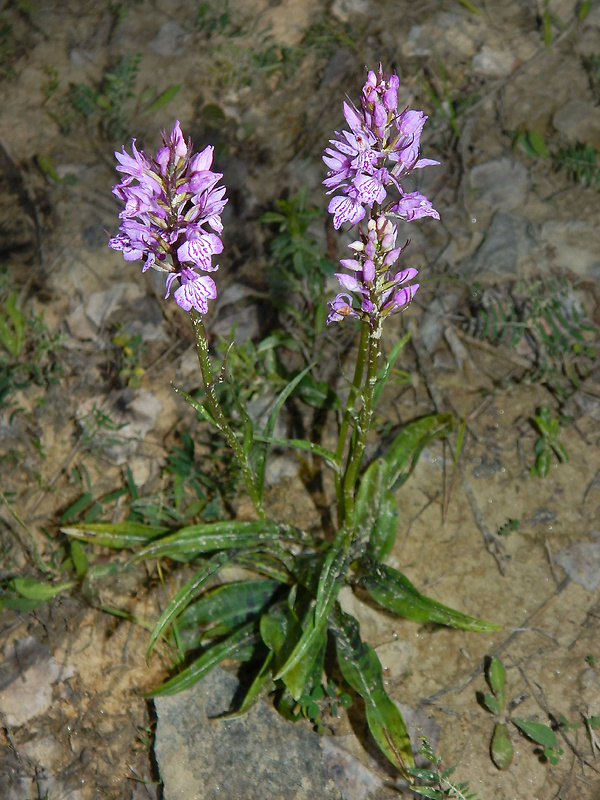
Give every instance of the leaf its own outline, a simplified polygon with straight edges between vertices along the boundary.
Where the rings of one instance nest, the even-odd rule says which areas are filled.
[[[410,333],[408,333],[395,344],[388,356],[383,366],[378,373],[373,396],[373,407],[376,407],[380,397],[386,385],[395,363],[399,355],[410,338]]]
[[[408,423],[399,433],[390,447],[384,457],[390,469],[390,483],[389,488],[393,490],[402,485],[414,470],[419,456],[424,447],[433,439],[445,436],[453,429],[453,416],[448,414],[433,414]]]
[[[348,568],[348,557],[342,547],[338,545],[331,548],[326,557],[321,571],[314,610],[307,613],[302,624],[303,632],[289,658],[274,677],[275,680],[280,679],[311,651],[315,640],[321,638],[321,633],[327,623],[328,617],[342,585]]]
[[[281,538],[296,541],[300,538],[298,530],[287,525],[268,520],[257,521],[225,521],[188,526],[174,533],[148,545],[135,554],[135,560],[163,557],[188,556],[219,550],[249,547]]]
[[[496,722],[490,744],[490,751],[492,760],[498,769],[503,770],[508,769],[512,761],[513,755],[513,746],[509,736],[508,729],[506,723]]]
[[[361,480],[355,501],[354,526],[360,538],[368,540],[367,552],[370,557],[383,562],[392,550],[396,537],[398,526],[398,505],[394,494],[389,490],[390,480],[390,468],[387,462],[381,458],[369,465]]]
[[[269,450],[269,439],[272,437],[279,412],[285,402],[292,393],[296,387],[309,372],[314,364],[310,364],[295,376],[281,392],[272,406],[267,422],[263,431],[262,435],[267,441],[262,442],[254,448],[256,463],[257,486],[259,497],[263,495],[264,480],[267,458]]]
[[[511,721],[529,738],[535,742],[545,747],[553,748],[557,746],[556,736],[550,727],[544,724],[512,717]]]
[[[101,523],[83,524],[67,527],[61,527],[62,532],[77,539],[101,546],[119,549],[134,547],[141,544],[145,544],[149,541],[156,538],[166,532],[169,528],[148,525],[135,522],[124,522],[120,523]]]
[[[71,581],[58,584],[51,584],[36,580],[30,577],[19,577],[9,581],[12,588],[22,597],[28,600],[44,602],[50,600],[62,592],[67,590],[74,586],[74,581]]]
[[[160,93],[158,96],[148,108],[146,113],[153,113],[159,110],[165,106],[177,95],[181,88],[181,84],[173,84]]]
[[[492,714],[496,715],[500,715],[503,710],[503,706],[501,706],[497,698],[489,693],[486,692],[483,696],[483,701],[486,707]]]
[[[204,406],[193,398],[187,393],[175,386],[173,386],[174,391],[184,397],[189,404],[199,413],[206,422],[218,428],[217,424],[208,410],[204,408]]]
[[[235,552],[219,552],[198,570],[174,596],[164,610],[155,625],[149,640],[145,658],[149,657],[158,639],[166,628],[180,615],[207,583],[211,579],[217,574],[224,565],[230,561],[235,553]]]
[[[415,766],[407,730],[400,712],[384,690],[381,665],[373,648],[361,641],[358,622],[351,616],[342,611],[338,606],[335,613],[335,624],[332,629],[335,637],[338,662],[344,679],[365,700],[367,721],[372,735],[379,747],[386,756],[403,774],[407,776],[407,769]]]
[[[237,659],[249,646],[253,646],[260,642],[260,636],[253,622],[239,628],[224,640],[212,646],[180,673],[167,681],[155,690],[144,695],[146,697],[156,697],[173,695],[190,687],[202,679],[215,666],[226,659]]]
[[[188,606],[177,620],[179,635],[186,649],[192,649],[198,646],[205,636],[213,638],[227,634],[240,625],[259,615],[266,607],[282,585],[278,580],[259,580],[226,583],[208,591],[202,598]]]
[[[494,656],[488,660],[485,673],[487,681],[494,695],[498,701],[501,710],[505,708],[506,694],[506,674],[504,666],[501,660]]]
[[[78,540],[74,540],[70,542],[70,552],[77,578],[81,580],[87,573],[89,569],[89,562],[85,550]]]
[[[260,435],[254,435],[254,441],[261,442],[300,449],[308,451],[325,459],[328,464],[333,468],[337,474],[340,470],[340,466],[335,454],[326,448],[311,442],[305,440],[295,439],[285,439],[274,437],[268,437]]]
[[[470,631],[493,631],[500,630],[501,626],[478,619],[448,607],[419,593],[412,583],[401,573],[391,567],[363,559],[360,567],[366,571],[358,578],[358,584],[366,589],[370,596],[379,604],[398,615],[419,622],[431,622]]]
[[[219,719],[230,719],[239,717],[246,713],[249,709],[259,698],[265,687],[272,683],[271,666],[274,656],[273,652],[269,651],[262,666],[249,687],[239,708],[234,712],[219,717]]]

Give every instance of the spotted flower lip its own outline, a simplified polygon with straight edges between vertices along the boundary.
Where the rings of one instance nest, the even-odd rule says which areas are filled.
[[[187,312],[193,308],[203,315],[208,309],[208,300],[216,299],[217,289],[213,278],[197,272],[214,272],[219,268],[211,262],[214,256],[223,252],[221,213],[227,202],[225,186],[217,186],[223,175],[211,169],[214,151],[211,144],[195,155],[191,141],[184,139],[179,120],[169,133],[163,132],[163,145],[152,158],[136,147],[136,139],[132,140],[132,156],[124,150],[115,153],[118,171],[123,174],[121,182],[113,187],[113,194],[125,205],[119,215],[121,222],[118,235],[109,240],[108,246],[121,252],[126,262],[146,258],[142,272],[150,268],[168,273],[166,298],[170,296],[173,281],[178,278],[180,285],[173,294],[176,303]]]

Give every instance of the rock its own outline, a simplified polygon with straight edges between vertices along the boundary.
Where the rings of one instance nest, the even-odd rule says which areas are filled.
[[[75,674],[73,669],[65,667],[54,660],[47,646],[42,644],[33,637],[27,637],[5,646],[3,653],[4,659],[0,667],[0,713],[8,726],[20,726],[49,709],[53,700],[52,685],[65,680]]]
[[[525,203],[525,199],[529,186],[528,170],[522,162],[508,157],[501,157],[473,167],[470,171],[470,184],[477,192],[477,200],[486,203],[495,209],[512,210],[520,207]]]
[[[331,14],[341,22],[346,23],[353,16],[365,17],[369,12],[369,0],[334,0],[331,10]]]
[[[600,540],[590,542],[582,542],[559,552],[554,559],[565,571],[574,582],[582,586],[589,591],[595,591],[600,585]]]
[[[494,50],[487,45],[483,45],[480,51],[473,57],[472,66],[474,71],[481,74],[492,77],[503,77],[509,75],[512,71],[516,62],[515,56],[508,51]]]
[[[540,234],[540,244],[552,247],[553,263],[561,270],[567,270],[581,277],[600,277],[600,233],[595,219],[588,221],[576,219],[567,221],[551,220],[543,225]]]
[[[402,51],[405,56],[411,57],[435,56],[439,58],[449,57],[451,53],[453,59],[469,59],[474,56],[481,33],[481,23],[477,20],[449,12],[438,14],[428,25],[416,25],[411,28],[406,38],[402,40]]]
[[[188,38],[185,29],[177,23],[172,21],[167,21],[160,28],[157,35],[149,44],[149,48],[161,56],[174,56],[183,55],[185,38]]]
[[[494,215],[489,229],[482,243],[471,260],[459,268],[465,277],[471,277],[481,272],[489,272],[502,277],[517,277],[519,261],[529,254],[535,243],[529,229],[529,224],[527,219],[508,214],[503,211],[499,211]]]
[[[572,143],[588,144],[594,147],[600,147],[600,107],[580,100],[573,99],[569,101],[554,114],[552,122],[557,131],[567,138]]]
[[[373,795],[385,786],[380,777],[370,770],[358,759],[342,747],[334,737],[324,737],[322,741],[323,757],[328,771],[341,795],[342,800],[373,800]]]
[[[263,702],[258,703],[240,719],[220,720],[213,718],[228,711],[240,684],[234,676],[217,667],[191,689],[171,697],[157,698],[155,702],[158,719],[155,743],[155,752],[164,787],[164,800],[223,800],[227,798],[242,798],[246,800],[313,800],[339,799],[339,794],[325,768],[319,736],[303,727],[286,721]]]

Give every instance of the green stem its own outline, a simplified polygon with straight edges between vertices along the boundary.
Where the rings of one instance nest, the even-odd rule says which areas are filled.
[[[361,329],[361,336],[356,360],[353,380],[345,407],[339,432],[336,453],[336,460],[341,464],[345,448],[347,436],[350,424],[351,412],[354,408],[357,395],[361,388],[362,378],[367,355],[369,339],[369,324],[363,321]],[[348,519],[345,515],[345,509],[343,483],[343,470],[336,474],[335,481],[338,515],[338,524],[340,529]]]
[[[216,425],[225,437],[235,456],[242,473],[247,489],[256,511],[260,519],[265,519],[265,515],[260,494],[255,483],[252,471],[247,457],[238,439],[222,411],[216,395],[212,369],[210,361],[208,344],[201,314],[193,308],[190,313],[196,339],[197,353],[207,400],[211,412]]]
[[[369,329],[367,346],[368,360],[367,369],[362,398],[362,407],[360,411],[357,426],[356,442],[350,454],[343,481],[343,500],[345,527],[351,530],[353,522],[355,495],[355,488],[365,450],[367,438],[372,418],[374,408],[374,392],[377,381],[377,374],[380,349],[381,325],[381,319],[376,330]]]

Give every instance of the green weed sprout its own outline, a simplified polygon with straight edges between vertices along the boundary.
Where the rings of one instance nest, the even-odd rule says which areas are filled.
[[[387,318],[406,309],[417,290],[416,270],[396,264],[406,247],[397,246],[397,219],[440,218],[424,194],[404,191],[400,182],[414,170],[438,163],[420,156],[420,137],[426,118],[422,111],[398,110],[398,76],[385,76],[381,67],[368,73],[359,108],[344,102],[344,115],[350,129],[337,135],[324,155],[334,228],[358,226],[357,238],[337,275],[341,290],[325,309],[326,324],[359,322],[360,337],[353,375],[343,396],[311,379],[313,362],[292,371],[281,386],[279,373],[276,396],[261,423],[250,416],[245,404],[250,398],[233,392],[232,365],[245,370],[252,353],[231,343],[216,369],[205,330],[205,318],[217,293],[215,257],[223,251],[221,213],[227,201],[220,174],[212,171],[213,147],[194,153],[191,142],[184,139],[179,123],[163,135],[163,145],[153,157],[137,149],[115,153],[123,179],[112,191],[124,204],[119,232],[108,244],[130,262],[145,258],[145,266],[162,272],[176,304],[189,314],[195,336],[203,389],[194,397],[177,390],[231,450],[255,513],[252,519],[223,518],[180,526],[126,520],[120,523],[87,522],[62,528],[73,539],[106,547],[134,549],[133,562],[168,558],[193,564],[193,574],[168,603],[150,635],[148,655],[163,641],[173,646],[175,674],[150,694],[168,696],[194,685],[216,665],[227,659],[249,662],[252,676],[235,714],[243,713],[265,692],[275,692],[278,710],[291,719],[304,716],[323,726],[322,703],[337,707],[349,703],[350,690],[363,699],[369,730],[385,757],[411,781],[414,759],[409,736],[400,711],[386,691],[382,667],[374,649],[361,638],[358,620],[342,609],[338,594],[345,587],[365,593],[380,607],[407,619],[473,631],[496,631],[499,626],[459,612],[421,594],[403,574],[385,563],[394,546],[400,514],[395,491],[407,481],[423,448],[434,438],[448,435],[454,426],[451,415],[435,414],[408,422],[383,455],[365,466],[367,441],[375,409],[406,340],[399,341],[384,360],[380,338]],[[332,535],[271,518],[265,498],[265,473],[271,446],[294,448],[319,460],[333,473],[338,522]],[[307,213],[303,199],[280,206],[278,215],[269,218],[294,242],[290,251],[280,239],[280,259],[292,258],[287,306],[304,302],[323,277],[314,274],[314,253],[297,242],[306,235]],[[338,415],[338,439],[334,450],[306,439],[288,439],[275,436],[277,416],[289,398],[303,395]],[[256,577],[217,584],[222,568],[233,565],[253,571]],[[346,688],[331,695],[332,655]],[[179,457],[192,468],[193,450],[189,436]],[[264,376],[269,377],[270,347],[264,351]]]
[[[541,406],[533,417],[532,421],[539,434],[534,447],[536,458],[536,463],[530,470],[531,475],[536,475],[542,478],[547,476],[550,466],[552,453],[556,456],[561,463],[568,463],[569,459],[567,452],[564,447],[557,439],[562,425],[567,419],[552,416],[549,407]]]
[[[533,720],[511,717],[506,707],[506,673],[503,663],[496,657],[492,657],[487,660],[485,675],[491,694],[486,692],[482,697],[483,704],[495,719],[494,728],[490,744],[490,752],[492,760],[498,769],[503,770],[508,769],[512,762],[514,751],[508,728],[509,721],[528,739],[541,747],[541,755],[552,764],[556,766],[563,751],[559,746],[554,730],[548,725]]]

